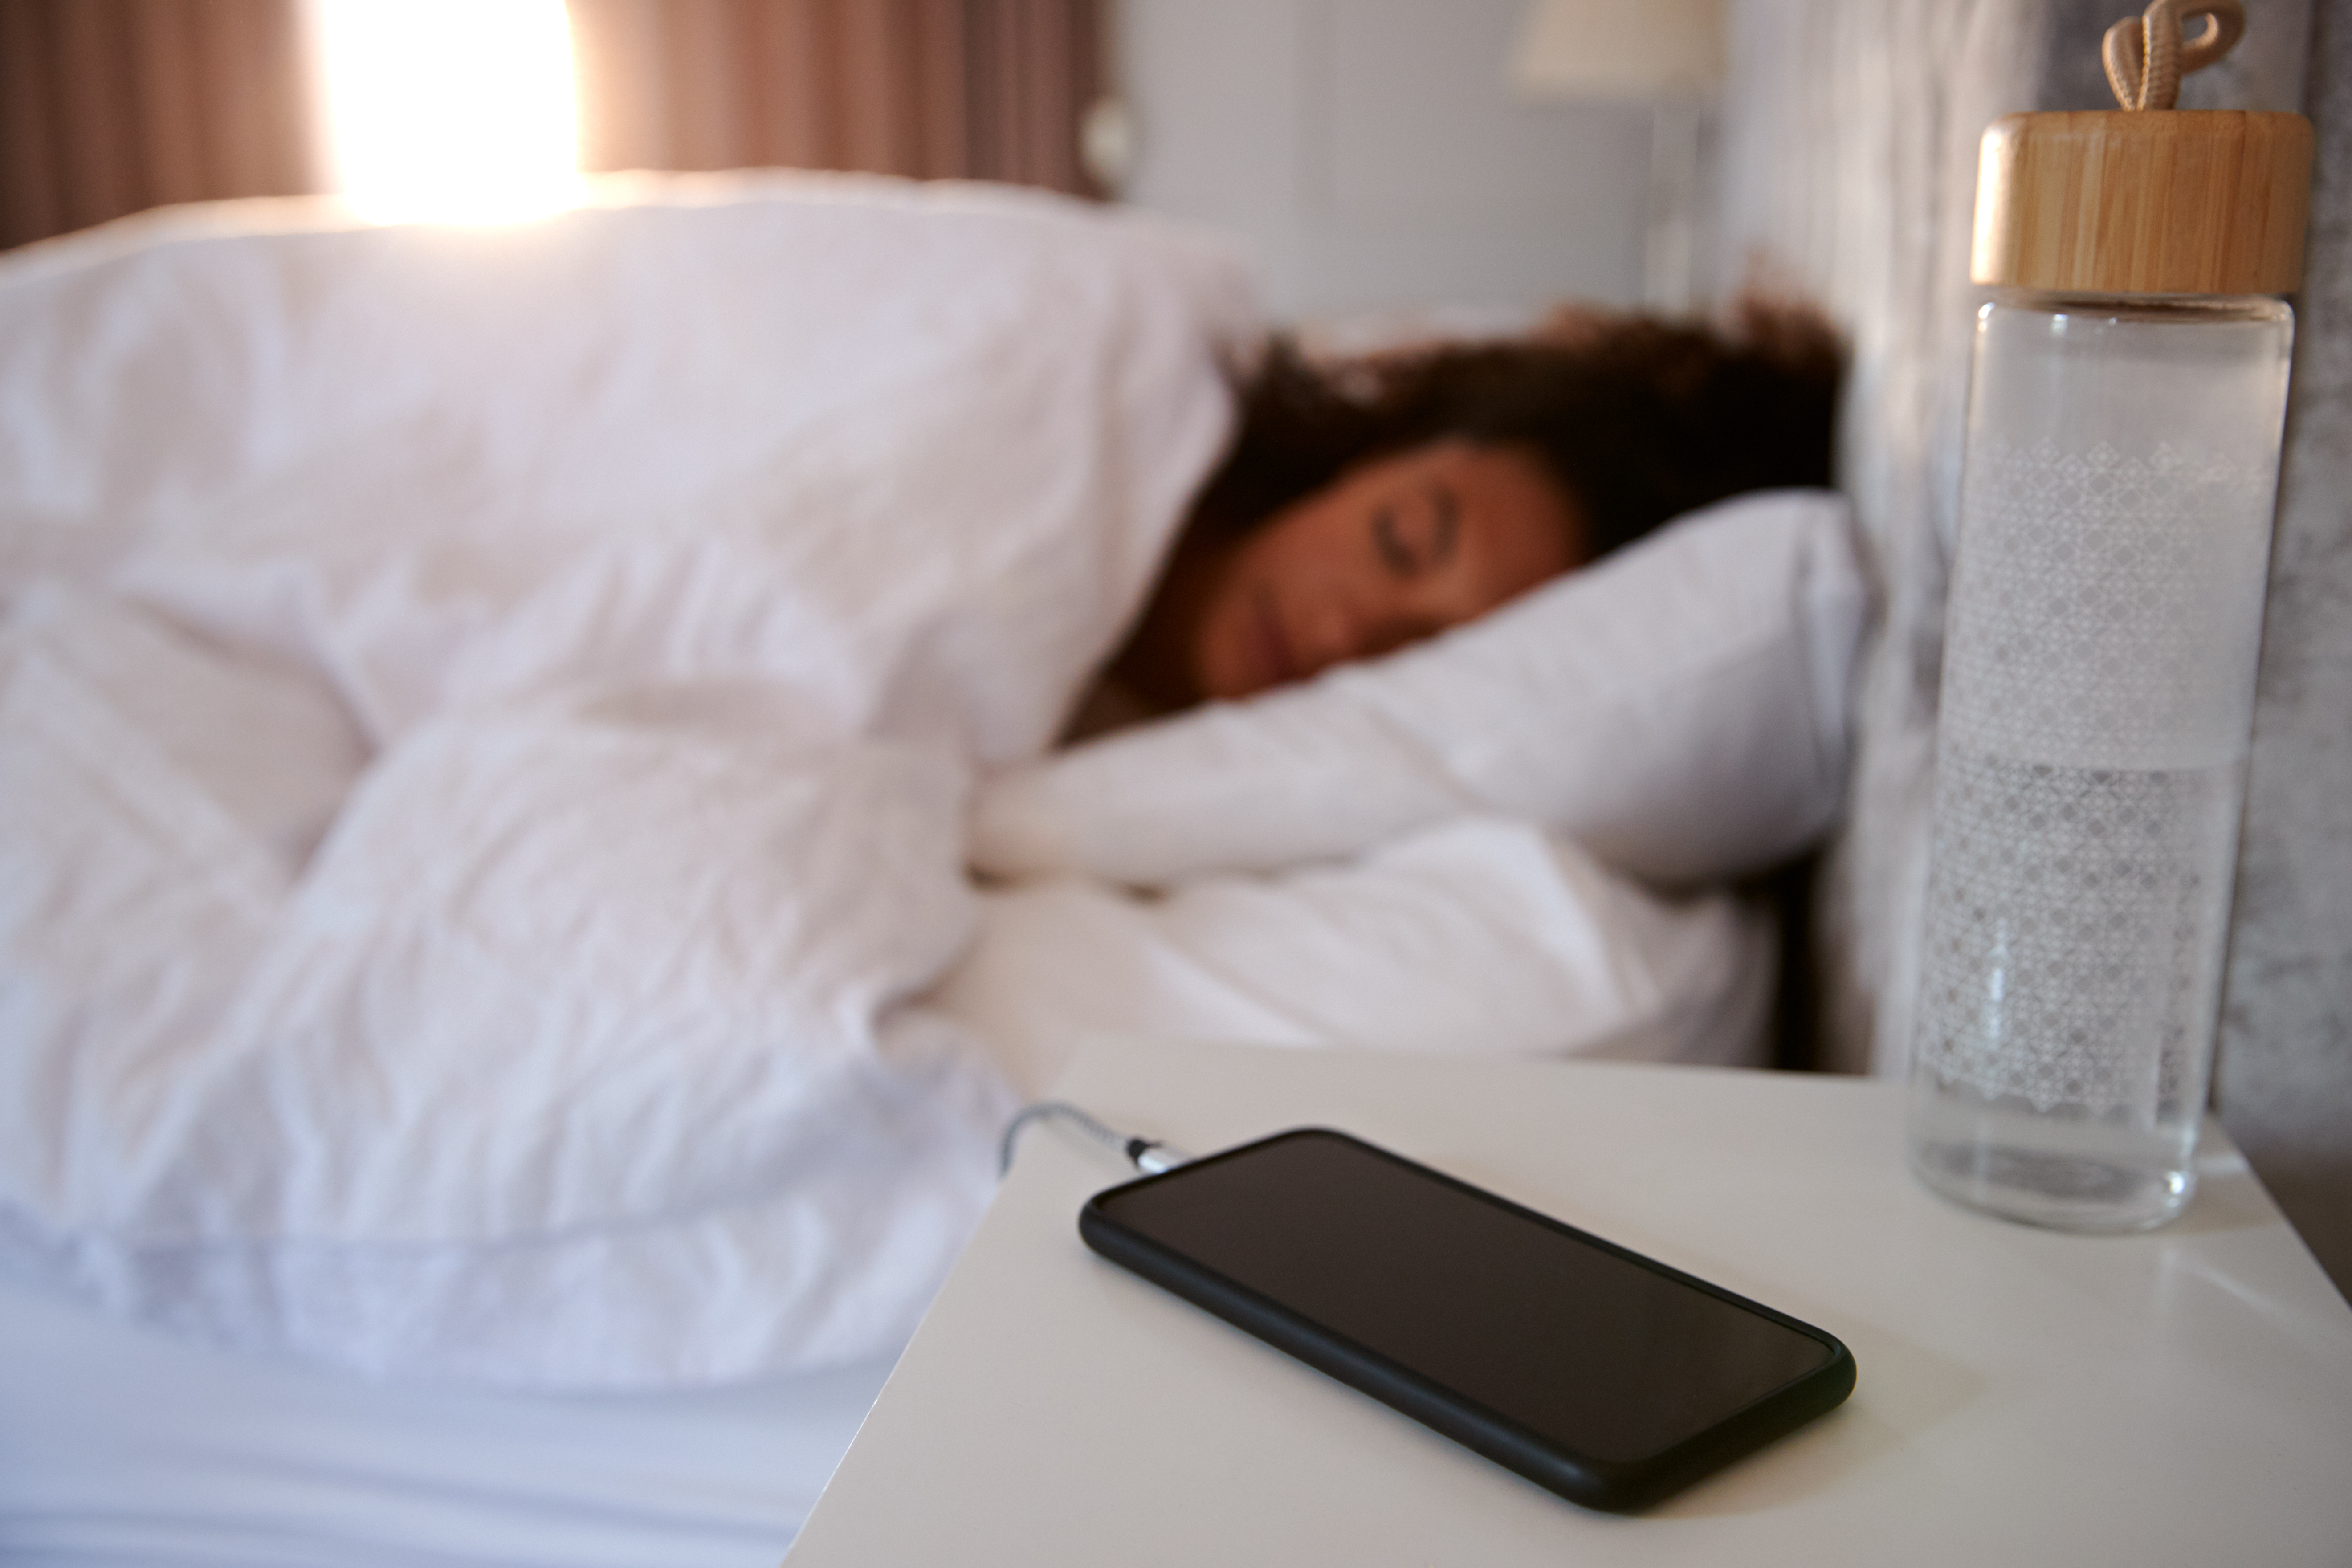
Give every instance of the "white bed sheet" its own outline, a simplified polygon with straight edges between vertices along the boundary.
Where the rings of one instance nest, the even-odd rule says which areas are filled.
[[[1134,606],[1232,416],[1225,368],[1255,330],[1244,272],[1217,241],[1116,211],[1003,192],[782,177],[635,185],[599,205],[515,231],[365,230],[315,208],[159,217],[0,264],[0,1261],[100,1308],[228,1343],[431,1378],[609,1389],[728,1382],[861,1363],[900,1344],[988,1199],[993,1139],[1013,1100],[1088,1029],[1417,1048],[1724,1058],[1757,1034],[1764,946],[1727,897],[1654,895],[1528,815],[1528,792],[1332,859],[1328,844],[1156,896],[1108,888],[972,889],[963,869],[971,791],[1041,751]]]
[[[170,1337],[0,1279],[0,1562],[114,1563],[775,1563],[887,1373],[887,1350],[901,1340],[962,1234],[963,1210],[918,1237],[916,1265],[886,1270],[895,1281],[833,1316],[858,1331],[780,1344],[758,1338],[793,1304],[826,1300],[822,1290],[785,1291],[763,1272],[791,1250],[773,1233],[743,1232],[740,1246],[705,1246],[688,1226],[664,1230],[700,1269],[634,1272],[591,1258],[576,1278],[552,1280],[544,1310],[493,1279],[484,1260],[513,1262],[512,1241],[550,1235],[568,1243],[594,1226],[486,1225],[447,1230],[485,1245],[464,1256],[452,1253],[447,1274],[499,1310],[503,1338],[488,1341],[477,1322],[384,1349],[339,1319],[310,1340],[261,1315],[240,1326],[179,1318],[254,1347],[235,1351]],[[1308,864],[1262,880],[1215,878],[1162,898],[1067,882],[991,889],[975,900],[958,878],[952,845],[923,858],[951,887],[973,939],[943,984],[913,998],[914,973],[940,973],[952,943],[880,987],[896,1004],[876,1044],[991,1048],[983,1089],[1039,1082],[1058,1055],[1089,1030],[1150,1027],[1302,1044],[1347,1040],[1410,1048],[1690,1055],[1675,1047],[1693,1037],[1746,1049],[1754,1040],[1769,965],[1761,932],[1729,900],[1706,894],[1668,900],[1623,881],[1568,841],[1523,821],[1457,820],[1382,846],[1345,864]],[[43,637],[41,668],[120,688],[129,730],[213,784],[242,772],[257,748],[213,744],[230,731],[249,738],[258,720],[185,724],[138,700],[165,689],[137,672],[126,673],[129,650],[168,644],[166,663],[190,681],[247,698],[283,732],[268,749],[282,762],[289,745],[315,742],[310,773],[270,772],[268,797],[209,788],[226,801],[256,805],[256,821],[228,814],[223,831],[288,863],[263,880],[273,908],[300,879],[313,894],[369,847],[343,794],[374,752],[368,784],[361,792],[376,815],[436,744],[462,759],[478,754],[452,743],[481,731],[533,767],[567,754],[556,742],[587,726],[594,755],[626,762],[644,741],[667,759],[715,724],[733,737],[744,695],[731,684],[755,659],[662,646],[685,664],[676,668],[584,655],[562,680],[526,669],[503,642],[430,702],[407,678],[374,679],[383,671],[338,642],[323,665],[297,658],[300,639],[226,624],[217,576],[194,572],[168,593],[157,563],[180,513],[132,496],[119,510],[44,510],[76,487],[17,470],[26,487],[5,563],[26,574],[18,637]],[[1139,589],[1152,542],[1213,444],[1212,420],[1201,411],[1223,406],[1207,351],[1220,310],[1203,303],[1162,323],[1175,378],[1142,377],[1130,396],[1137,430],[1188,432],[1177,457],[1161,439],[1126,441],[1124,461],[1104,465],[1129,500],[1129,544],[1089,597],[1096,623],[1049,659],[1073,682]],[[486,1376],[655,1382],[664,1377],[734,1379],[723,1386],[587,1394],[381,1381],[279,1357],[269,1346],[306,1343],[313,1352],[380,1366],[467,1367]],[[913,639],[946,674],[858,688],[848,728],[860,742],[899,740],[917,726],[889,716],[936,705],[977,667],[957,637]],[[983,771],[1041,744],[1059,700],[1048,681],[1010,681],[1025,695],[1015,714],[982,703],[967,720],[996,739],[970,740],[971,760]],[[69,1215],[20,1250],[54,1280],[101,1248],[103,1226]],[[373,1188],[396,1224],[346,1237],[393,1256],[420,1220],[413,1175]],[[1444,993],[1421,989],[1421,1000],[1451,998],[1454,1011],[1414,1012],[1351,980],[1370,962],[1384,980],[1409,983],[1415,974],[1446,976]],[[877,1215],[905,1215],[877,1198],[802,1251],[824,1267],[846,1241],[873,1246]],[[969,1153],[994,1126],[991,1097],[929,1095],[935,1120],[957,1120]],[[834,1121],[835,1139],[888,1150],[935,1148],[943,1141],[911,1114],[888,1119],[898,1145]],[[567,863],[631,881],[614,838],[592,824]],[[309,476],[235,498],[286,504],[268,515],[294,528],[317,499]],[[379,884],[397,893],[420,879],[392,835],[373,860]],[[334,640],[383,619],[339,612],[310,619],[307,608],[292,623]],[[153,618],[155,637],[107,637],[87,647],[75,632],[125,617]],[[1139,283],[1191,276],[1192,261],[1145,254],[1130,258]],[[330,1116],[299,1115],[289,1132],[331,1152],[344,1146]],[[974,1212],[987,1194],[980,1165],[936,1183]],[[454,1058],[447,1107],[470,1108],[486,1098]],[[709,1153],[711,1117],[679,1116],[687,1151]],[[376,653],[436,649],[443,675],[465,660],[424,634]],[[1126,339],[1087,340],[1130,371],[1150,358]],[[1102,984],[1118,965],[1082,956],[1108,943],[1134,983],[1107,996]],[[55,867],[54,847],[28,829],[21,866]],[[27,757],[82,756],[98,729],[60,725],[77,742]],[[1153,321],[1164,291],[1138,286],[1139,321]],[[430,573],[389,573],[400,593],[443,581]],[[421,1119],[428,1146],[446,1147],[453,1121]],[[136,472],[96,453],[89,472],[108,480]],[[887,219],[900,194],[830,193],[869,201]],[[352,475],[349,497],[376,494],[380,472]],[[871,1021],[885,998],[860,993],[853,1021]],[[389,988],[400,996],[449,999],[438,984]],[[709,542],[698,497],[683,537]],[[768,784],[736,793],[762,810],[774,805]],[[93,1158],[85,1173],[119,1176],[126,1162]],[[166,1179],[157,1189],[182,1198],[212,1189]],[[1054,229],[1078,220],[1041,208],[1029,220]],[[1155,479],[1139,485],[1138,451],[1156,453]],[[154,770],[100,769],[93,776],[152,780]],[[312,857],[311,846],[332,816],[331,852]],[[257,580],[248,609],[281,607]],[[656,701],[640,685],[669,679],[678,689]],[[497,1184],[457,1182],[465,1194],[512,1191]],[[185,1303],[159,1298],[143,1303],[158,1318]],[[1489,984],[1463,984],[1471,967],[1496,968]],[[341,1235],[332,1225],[292,1226],[291,1235]],[[631,1279],[653,1279],[633,1316]],[[752,1374],[782,1366],[826,1367],[769,1378]],[[778,734],[794,730],[796,712],[772,715]],[[1088,514],[1083,497],[1058,501],[1073,518]],[[242,1158],[251,1144],[225,1137],[221,1151]],[[542,635],[550,620],[535,613],[517,622]],[[1045,489],[1059,497],[1059,468],[1045,466]],[[1034,626],[992,598],[1007,625]],[[89,1024],[89,1037],[121,1045],[123,1037]],[[47,930],[38,919],[20,922],[29,940]],[[951,801],[926,819],[953,825]],[[446,1045],[455,1037],[438,1028],[416,1037]],[[544,942],[569,963],[575,943]],[[711,617],[669,617],[678,626],[709,626]],[[285,1292],[261,1291],[261,1304],[284,1306]],[[324,679],[335,703],[310,701]],[[320,1104],[341,1110],[350,1097],[329,1094]],[[331,1310],[349,1306],[333,1289],[321,1298]],[[1097,406],[1090,395],[1066,400],[1080,410]],[[58,879],[78,898],[88,879]],[[1018,210],[992,218],[1020,229]],[[289,972],[310,978],[320,971],[304,962]],[[349,528],[325,530],[343,548]]]
[[[904,1004],[957,958],[978,915],[962,868],[963,802],[975,773],[1042,749],[1136,600],[1232,416],[1223,363],[1255,330],[1244,268],[1218,241],[1117,210],[1005,190],[782,175],[615,186],[609,201],[512,228],[365,227],[324,207],[167,215],[0,260],[0,1258],[100,1307],[231,1342],[426,1376],[610,1388],[732,1381],[859,1362],[900,1344],[983,1206],[1008,1093],[976,1042]]]
[[[350,1373],[179,1341],[0,1282],[0,1560],[15,1565],[103,1564],[110,1568],[431,1568],[494,1563],[520,1568],[774,1568],[880,1388],[889,1361],[719,1388],[619,1394],[566,1394],[367,1380]]]

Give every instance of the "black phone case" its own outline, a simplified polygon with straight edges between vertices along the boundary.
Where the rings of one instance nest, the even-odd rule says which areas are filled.
[[[1623,1512],[1648,1507],[1834,1408],[1849,1395],[1856,1381],[1856,1364],[1843,1343],[1825,1331],[1345,1133],[1327,1129],[1297,1129],[1097,1194],[1080,1212],[1079,1235],[1093,1251],[1572,1502],[1592,1509]],[[1577,1452],[1124,1226],[1102,1210],[1103,1200],[1149,1184],[1180,1180],[1193,1166],[1239,1157],[1267,1143],[1299,1137],[1339,1138],[1435,1182],[1819,1341],[1832,1353],[1827,1363],[1753,1401],[1721,1421],[1643,1458],[1618,1462]]]

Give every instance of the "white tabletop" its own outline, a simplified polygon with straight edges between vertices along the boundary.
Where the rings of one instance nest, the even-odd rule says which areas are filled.
[[[1129,1174],[1108,1152],[1049,1124],[1030,1130],[1013,1174],[892,1377],[791,1554],[792,1568],[902,1563],[1340,1564],[1787,1563],[2352,1564],[2352,1315],[2219,1130],[2208,1127],[2199,1197],[2183,1219],[2148,1237],[2086,1237],[2036,1231],[1955,1208],[1917,1187],[1901,1165],[1902,1090],[1872,1081],[1676,1068],[1502,1062],[1127,1042],[1082,1054],[1061,1091],[1108,1121],[1201,1152],[1297,1124],[1342,1128],[1820,1325],[1847,1342],[1861,1369],[1856,1393],[1839,1411],[1639,1518],[1582,1511],[1089,1254],[1075,1228],[1086,1195]]]

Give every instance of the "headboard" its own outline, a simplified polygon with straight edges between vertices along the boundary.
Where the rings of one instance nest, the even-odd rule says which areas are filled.
[[[1966,277],[1978,141],[1990,121],[2017,110],[2111,108],[2097,60],[2098,38],[2133,0],[1733,0],[1732,75],[1722,112],[1717,276],[1800,291],[1823,302],[1849,335],[1853,355],[1839,462],[1872,552],[1881,596],[1878,630],[1858,681],[1858,751],[1846,821],[1819,872],[1814,952],[1824,1060],[1844,1069],[1900,1075],[1907,1060],[1926,866],[1946,574],[1957,514],[1959,437],[1974,310],[1984,296]],[[2339,1286],[2352,1291],[2352,7],[2336,0],[2250,0],[2248,37],[2230,59],[2186,83],[2181,107],[2299,110],[2315,120],[2319,150],[2294,385],[2215,1096],[2225,1122]]]

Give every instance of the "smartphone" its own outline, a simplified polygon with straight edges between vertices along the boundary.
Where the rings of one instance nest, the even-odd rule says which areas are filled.
[[[1854,1386],[1855,1362],[1832,1334],[1342,1132],[1305,1128],[1239,1146],[1096,1194],[1081,1210],[1080,1236],[1097,1253],[1577,1504],[1621,1512],[1648,1506],[1839,1405]]]

